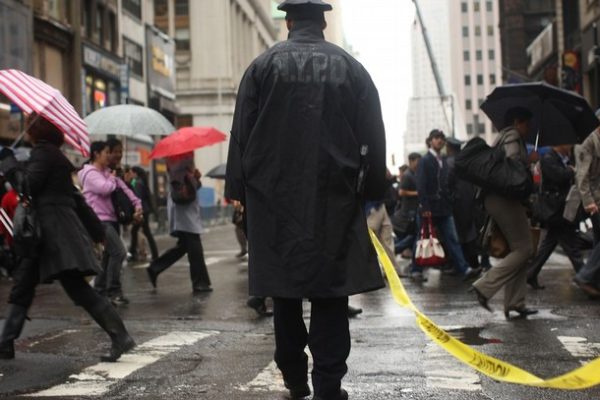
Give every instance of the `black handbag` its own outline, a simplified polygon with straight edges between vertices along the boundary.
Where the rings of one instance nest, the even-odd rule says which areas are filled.
[[[103,226],[97,215],[87,203],[84,196],[79,190],[75,189],[73,195],[75,202],[75,211],[82,224],[90,236],[94,243],[100,243],[104,242],[105,236],[105,231]]]
[[[111,193],[111,198],[115,213],[117,218],[117,222],[123,225],[127,225],[133,222],[134,219],[135,207],[123,189],[118,187]]]
[[[519,200],[527,198],[533,191],[533,182],[531,174],[524,164],[511,158],[507,158],[502,146],[491,147],[481,138],[477,137],[470,140],[455,158],[455,170],[458,177],[474,184],[489,192]]]
[[[561,193],[551,192],[539,192],[534,197],[532,204],[532,216],[538,222],[547,224],[558,223],[562,221],[562,216],[563,206],[565,203],[565,198],[559,194]]]
[[[13,219],[13,235],[15,251],[17,255],[25,257],[36,256],[42,237],[41,228],[39,224],[35,210],[30,199],[20,201],[16,209]]]

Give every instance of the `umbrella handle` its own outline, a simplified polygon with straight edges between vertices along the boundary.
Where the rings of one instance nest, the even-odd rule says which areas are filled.
[[[22,140],[28,130],[40,117],[40,115],[36,113],[36,117],[27,125],[21,133],[10,146],[10,147],[13,151]]]

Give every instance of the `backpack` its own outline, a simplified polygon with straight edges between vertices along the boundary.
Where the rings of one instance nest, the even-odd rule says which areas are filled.
[[[505,156],[505,152],[501,146],[491,147],[481,138],[475,137],[468,142],[455,158],[455,172],[458,177],[478,186],[485,191],[519,200],[527,198],[533,191],[533,180],[531,174],[523,163]]]
[[[133,222],[134,219],[135,207],[125,192],[118,186],[111,194],[111,199],[117,219],[118,223],[123,225],[127,225]]]
[[[189,175],[185,174],[183,177],[183,182],[176,180],[172,179],[170,182],[171,196],[172,201],[176,204],[184,205],[185,204],[189,204],[196,200],[196,187],[193,183]]]

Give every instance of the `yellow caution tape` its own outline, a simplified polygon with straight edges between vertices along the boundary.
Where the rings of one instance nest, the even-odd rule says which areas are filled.
[[[600,384],[600,357],[579,368],[560,376],[546,380],[538,377],[520,368],[477,351],[450,335],[438,326],[417,309],[410,299],[386,252],[374,233],[370,230],[371,239],[376,250],[380,262],[383,267],[394,298],[400,305],[414,312],[419,326],[431,339],[453,356],[470,367],[498,381],[545,388],[577,390],[591,387]]]

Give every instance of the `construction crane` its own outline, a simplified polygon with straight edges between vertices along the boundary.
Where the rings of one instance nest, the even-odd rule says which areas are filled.
[[[418,0],[412,0],[415,6],[418,20],[420,26],[432,70],[435,80],[440,101],[445,118],[451,130],[450,136],[455,137],[454,110],[454,105],[453,96],[448,94],[445,90],[441,76],[430,41],[428,32],[425,25],[419,5]],[[452,111],[452,115],[449,118],[445,102],[448,98]]]

